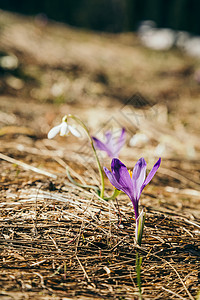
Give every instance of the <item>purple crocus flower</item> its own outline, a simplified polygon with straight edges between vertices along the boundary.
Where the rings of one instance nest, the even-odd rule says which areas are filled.
[[[104,166],[104,170],[109,180],[113,186],[117,189],[122,191],[128,195],[133,204],[135,214],[136,222],[139,216],[139,212],[138,205],[141,193],[144,188],[152,179],[160,165],[161,161],[161,158],[159,158],[146,178],[146,162],[144,158],[140,158],[136,164],[132,172],[127,170],[126,166],[117,158],[113,158],[111,163],[111,167],[112,173]]]
[[[106,132],[105,135],[106,140],[105,143],[104,143],[95,137],[92,137],[95,147],[100,150],[105,151],[109,157],[114,158],[114,157],[118,157],[120,149],[122,148],[125,142],[125,130],[126,129],[122,128],[121,133],[117,141],[115,137],[114,137],[111,131]]]

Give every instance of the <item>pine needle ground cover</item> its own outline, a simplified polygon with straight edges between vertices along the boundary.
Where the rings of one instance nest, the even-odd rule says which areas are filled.
[[[175,50],[163,53],[151,51],[143,48],[135,35],[127,34],[115,36],[81,32],[53,23],[42,26],[33,20],[2,12],[1,27],[1,57],[10,56],[17,58],[16,67],[12,71],[1,64],[0,129],[1,188],[0,195],[0,299],[139,299],[136,268],[137,253],[142,257],[141,274],[141,294],[144,299],[195,299],[199,291],[200,273],[200,187],[199,183],[200,167],[199,126],[200,107],[199,103],[200,89],[194,75],[199,63],[197,59],[187,57]],[[47,140],[47,134],[51,127],[56,125],[65,112],[80,115],[94,135],[105,132],[106,126],[125,127],[127,132],[127,140],[120,157],[130,169],[142,155],[147,159],[150,171],[158,156],[162,155],[162,163],[155,177],[142,193],[140,204],[146,213],[142,242],[140,248],[135,242],[135,219],[132,204],[125,194],[121,193],[116,199],[105,201],[90,188],[85,189],[72,183],[67,175],[67,169],[73,178],[82,185],[99,186],[99,174],[84,136],[79,140],[72,136]],[[105,194],[109,195],[112,188],[109,181],[105,179]],[[110,169],[110,160],[104,156],[99,159]],[[130,139],[137,136],[140,141],[131,146]],[[140,138],[140,134],[146,135],[146,140]]]

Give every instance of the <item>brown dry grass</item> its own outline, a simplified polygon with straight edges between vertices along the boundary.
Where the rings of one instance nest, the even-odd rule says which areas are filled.
[[[52,24],[42,27],[28,19],[2,13],[1,24],[1,52],[15,54],[19,61],[18,73],[6,72],[1,73],[0,121],[1,157],[0,226],[0,269],[0,299],[138,299],[136,282],[135,261],[136,250],[143,256],[142,273],[142,291],[144,299],[194,299],[199,288],[200,245],[199,241],[200,225],[200,192],[199,177],[200,171],[199,122],[200,110],[199,101],[200,89],[193,76],[200,62],[185,56],[176,50],[163,53],[157,53],[143,48],[136,37],[130,34],[116,36],[87,33],[70,29],[62,25]],[[72,177],[87,183],[98,185],[99,181],[97,170],[84,140],[78,141],[71,136],[66,139],[46,140],[46,134],[52,125],[59,123],[62,115],[69,112],[78,114],[87,124],[94,135],[100,128],[106,129],[106,124],[112,117],[127,128],[127,144],[121,154],[121,159],[131,168],[140,156],[144,156],[148,161],[148,167],[152,166],[158,155],[158,149],[163,148],[161,167],[150,185],[146,187],[141,198],[141,206],[145,208],[147,215],[142,247],[138,249],[134,242],[134,215],[131,203],[125,195],[120,195],[117,200],[107,202],[98,198],[94,193],[72,185],[67,179],[65,166],[70,165]],[[145,108],[134,108],[130,104],[125,107],[118,101],[139,93],[139,100],[143,99],[146,104]],[[148,143],[132,148],[128,145],[128,141],[133,133],[145,133],[149,139]],[[62,94],[57,96],[52,92],[52,86],[61,83]],[[127,117],[129,112],[134,112],[134,120],[130,121]],[[107,180],[106,194],[111,193],[111,188]],[[109,160],[104,160],[105,164],[109,166]]]

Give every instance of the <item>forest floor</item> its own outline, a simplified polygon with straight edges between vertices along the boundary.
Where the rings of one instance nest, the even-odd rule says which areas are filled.
[[[41,18],[29,18],[1,11],[0,28],[0,148],[1,175],[0,184],[0,300],[25,299],[139,299],[135,266],[137,251],[142,258],[141,281],[143,299],[196,299],[200,284],[200,147],[199,139],[200,127],[200,60],[187,56],[178,49],[161,52],[144,48],[135,34],[131,33],[114,35],[83,31]],[[147,211],[142,246],[137,248],[134,240],[135,230],[134,212],[128,196],[121,194],[116,200],[106,201],[96,196],[92,189],[86,190],[71,183],[66,174],[67,166],[73,178],[83,184],[100,185],[100,178],[86,137],[76,138],[71,135],[48,140],[47,133],[54,126],[60,124],[63,114],[74,113],[86,123],[92,135],[100,137],[108,129],[118,132],[122,126],[126,129],[126,144],[120,154],[120,158],[129,168],[133,168],[137,160],[143,156],[146,160],[149,171],[160,155],[162,159],[161,166],[152,181],[144,190],[140,200],[140,207]],[[101,163],[110,169],[110,160],[100,154]],[[106,179],[106,195],[110,195],[112,187]],[[134,142],[129,142],[134,135]]]

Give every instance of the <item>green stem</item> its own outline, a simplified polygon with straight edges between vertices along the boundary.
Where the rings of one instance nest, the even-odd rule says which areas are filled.
[[[104,197],[104,200],[114,200],[121,192],[122,191],[118,190],[115,188],[112,195],[109,197]]]
[[[98,167],[101,180],[101,190],[100,197],[103,198],[104,196],[104,189],[105,187],[104,182],[104,178],[103,173],[99,159],[96,151],[94,145],[93,141],[89,133],[89,131],[85,124],[77,117],[71,114],[70,113],[67,117],[71,118],[81,125],[81,126],[85,131],[87,135],[89,140],[97,162]]]
[[[142,299],[141,286],[141,269],[142,261],[142,257],[140,257],[138,252],[136,250],[136,269],[137,279],[137,283],[139,291],[139,298]]]
[[[145,220],[146,214],[142,209],[142,211],[139,216],[136,220],[136,241],[139,246],[141,246],[142,239],[144,227]]]
[[[80,187],[83,188],[91,189],[95,190],[98,195],[100,194],[100,191],[98,187],[97,186],[89,185],[85,185],[81,184],[73,179],[70,174],[68,167],[66,167],[66,170],[67,176],[70,181],[71,182],[75,185]]]

